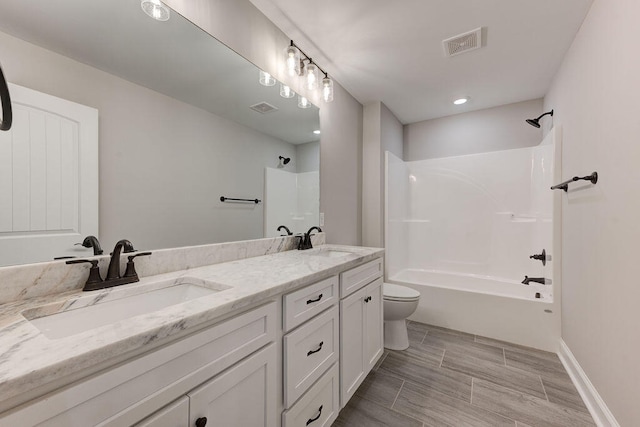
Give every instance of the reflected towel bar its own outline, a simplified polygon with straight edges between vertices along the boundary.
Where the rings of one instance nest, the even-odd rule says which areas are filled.
[[[220,199],[221,202],[229,201],[242,202],[251,202],[257,204],[261,202],[261,200],[257,199],[251,199],[235,198],[231,198],[223,196],[221,196]]]
[[[581,177],[575,176],[571,179],[558,184],[551,187],[552,190],[559,189],[563,189],[566,193],[568,190],[568,184],[577,181],[581,180],[585,180],[589,181],[593,184],[596,184],[598,180],[598,174],[597,172],[593,172],[592,174],[587,176]]]

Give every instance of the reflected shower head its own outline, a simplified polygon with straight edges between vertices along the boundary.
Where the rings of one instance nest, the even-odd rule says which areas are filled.
[[[285,165],[289,163],[290,162],[290,158],[286,158],[282,156],[279,156],[280,161]]]
[[[538,118],[534,119],[527,119],[526,122],[531,125],[537,128],[540,128],[540,125],[539,120],[546,115],[554,116],[553,115],[553,110],[550,111],[539,116]]]

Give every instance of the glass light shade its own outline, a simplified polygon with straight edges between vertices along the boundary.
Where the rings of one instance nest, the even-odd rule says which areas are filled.
[[[325,102],[329,102],[333,101],[333,93],[334,95],[333,86],[333,80],[328,77],[324,77],[322,81],[322,96]]]
[[[167,21],[170,17],[170,9],[159,0],[141,0],[141,8],[146,14],[154,19],[161,21]]]
[[[280,96],[282,96],[284,98],[291,98],[295,96],[295,92],[288,86],[281,83],[280,86]]]
[[[294,46],[288,46],[285,50],[285,59],[286,71],[289,76],[299,76],[301,71],[301,67],[300,66],[301,62],[301,58],[300,51]]]
[[[318,85],[318,70],[316,66],[312,63],[311,63],[306,66],[305,70],[305,81],[306,79],[305,85],[308,90],[315,90]]]
[[[261,70],[260,69],[259,78],[259,83],[265,86],[271,86],[275,85],[276,81],[276,79],[268,73]]]
[[[307,108],[311,107],[311,104],[307,98],[303,96],[299,95],[298,96],[298,107],[301,108]]]

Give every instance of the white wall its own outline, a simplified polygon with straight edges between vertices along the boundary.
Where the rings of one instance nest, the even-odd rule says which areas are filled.
[[[343,244],[361,244],[361,220],[362,108],[361,104],[336,82],[334,82],[334,101],[329,104],[322,103],[315,97],[309,96],[320,107],[321,141],[320,157],[321,211],[325,213],[325,230],[328,243]],[[297,81],[292,81],[284,72],[282,53],[290,39],[247,0],[166,0],[167,4],[256,65],[304,94]]]
[[[362,226],[363,230],[363,245],[367,246],[384,247],[384,195],[385,151],[389,151],[401,159],[403,155],[403,125],[382,102],[375,102],[364,106],[363,121],[363,182],[362,186],[363,204]]]
[[[99,109],[99,237],[105,251],[122,238],[129,238],[139,249],[160,248],[258,238],[263,236],[262,205],[221,204],[219,196],[262,198],[264,166],[276,165],[279,154],[295,159],[296,150],[293,145],[265,135],[171,98],[0,32],[0,56],[6,77],[11,82]]]
[[[526,119],[538,117],[542,112],[542,99],[536,99],[507,105],[409,124],[404,127],[404,160],[409,161],[452,156],[535,146],[542,140],[542,131],[525,123]],[[548,120],[548,116],[542,120]]]
[[[575,175],[587,175],[596,170],[601,178],[596,186],[572,185],[575,189],[562,197],[563,262],[562,337],[621,426],[640,426],[640,364],[637,359],[640,352],[640,323],[638,265],[640,234],[640,189],[640,122],[638,114],[640,63],[637,46],[640,35],[640,3],[636,0],[595,1],[561,66],[545,99],[545,109],[555,109],[554,123],[563,126],[562,168],[565,179]]]

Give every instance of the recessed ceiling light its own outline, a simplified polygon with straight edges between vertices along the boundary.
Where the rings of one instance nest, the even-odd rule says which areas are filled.
[[[319,130],[314,130],[313,133],[317,135],[318,135],[322,132]]]
[[[469,101],[469,98],[467,97],[463,97],[465,98],[460,98],[453,101],[454,104],[456,105],[460,105],[464,104]]]
[[[141,0],[141,8],[146,14],[154,19],[161,21],[167,21],[170,17],[170,13],[169,8],[165,5],[159,0]]]

